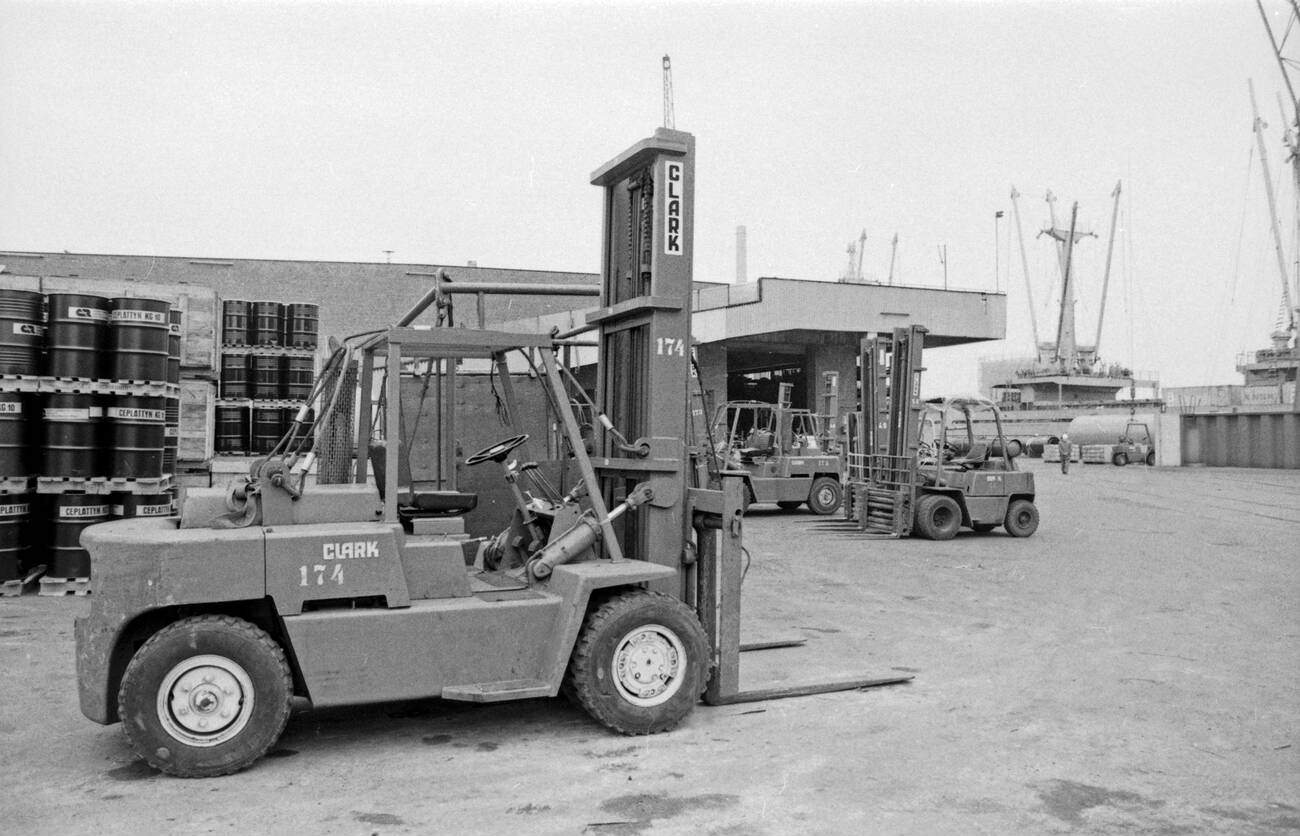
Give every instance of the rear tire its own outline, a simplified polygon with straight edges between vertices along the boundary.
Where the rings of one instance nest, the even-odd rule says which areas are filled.
[[[942,494],[927,494],[918,501],[916,508],[916,528],[924,538],[935,540],[949,540],[955,537],[961,525],[961,511],[955,500]]]
[[[824,476],[814,479],[809,494],[807,505],[812,512],[819,515],[830,515],[840,508],[843,499],[841,484],[833,478]]]
[[[127,667],[118,693],[119,711],[127,738],[134,752],[156,769],[180,777],[211,777],[237,772],[253,764],[279,739],[289,715],[292,686],[290,671],[284,652],[266,632],[248,622],[228,616],[208,615],[182,619],[159,630],[135,653]]]
[[[1129,462],[1127,454],[1123,452],[1117,452],[1112,456],[1112,461],[1115,466],[1120,467],[1126,466]]]
[[[1156,461],[1156,457],[1154,451],[1149,451],[1145,459],[1146,466],[1154,466]]]
[[[658,593],[630,591],[612,597],[589,614],[572,655],[566,678],[567,690],[593,718],[610,729],[626,735],[652,734],[675,728],[693,709],[707,682],[710,663],[707,637],[694,612],[679,600]]]
[[[1035,532],[1039,524],[1039,514],[1036,507],[1030,500],[1018,499],[1011,502],[1008,508],[1004,524],[1007,533],[1013,537],[1029,537]]]

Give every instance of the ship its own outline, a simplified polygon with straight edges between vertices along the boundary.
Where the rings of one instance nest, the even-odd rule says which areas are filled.
[[[1157,372],[1138,372],[1120,364],[1103,362],[1098,352],[1102,330],[1122,184],[1117,182],[1112,194],[1113,204],[1096,333],[1092,345],[1080,342],[1075,314],[1077,278],[1073,255],[1076,242],[1090,234],[1077,230],[1078,202],[1073,204],[1068,228],[1058,227],[1053,196],[1049,191],[1046,199],[1051,210],[1051,225],[1041,232],[1053,241],[1060,270],[1062,287],[1053,340],[1040,339],[1019,211],[1019,194],[1013,185],[1011,199],[1019,240],[1035,348],[1034,356],[1005,360],[980,361],[980,387],[1000,406],[1005,435],[1018,441],[1030,456],[1040,455],[1044,445],[1055,443],[1074,417],[1112,414],[1145,417],[1164,410]]]

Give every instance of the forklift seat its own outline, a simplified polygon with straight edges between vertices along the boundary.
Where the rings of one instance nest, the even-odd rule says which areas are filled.
[[[455,491],[422,489],[417,481],[411,480],[411,484],[398,486],[398,515],[404,522],[417,518],[443,516],[457,516],[473,510],[477,507],[478,494]],[[381,500],[385,499],[386,475],[386,463],[384,442],[372,442],[369,451],[370,462]]]
[[[953,459],[951,463],[971,469],[977,469],[985,463],[989,456],[990,449],[988,444],[981,442],[975,442],[965,454]]]

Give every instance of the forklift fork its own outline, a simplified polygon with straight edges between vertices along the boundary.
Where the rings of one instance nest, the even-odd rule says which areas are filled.
[[[693,522],[699,548],[696,569],[696,607],[712,648],[714,666],[703,700],[710,705],[725,705],[811,695],[902,683],[912,680],[912,676],[870,677],[814,680],[807,683],[742,691],[740,683],[740,654],[745,651],[800,646],[805,642],[801,639],[772,641],[742,645],[740,641],[741,609],[743,500],[744,484],[741,474],[722,473],[721,490],[690,489],[693,510]]]

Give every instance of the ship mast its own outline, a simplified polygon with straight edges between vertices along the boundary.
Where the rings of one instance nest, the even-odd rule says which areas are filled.
[[[1281,42],[1276,37],[1261,0],[1255,0],[1286,87],[1291,105],[1291,128],[1286,132],[1285,143],[1289,151],[1288,162],[1292,165],[1293,185],[1296,195],[1300,200],[1300,100],[1296,94],[1289,67],[1297,63],[1283,56],[1286,39],[1300,21],[1300,4],[1295,0],[1289,0],[1290,12],[1288,23]],[[1300,337],[1297,332],[1300,327],[1300,263],[1297,263],[1294,292],[1291,287],[1278,242],[1279,259],[1282,264],[1283,302],[1286,312],[1285,330],[1274,334],[1275,340]],[[1252,83],[1251,96],[1255,119],[1255,131],[1260,144],[1261,164],[1267,166],[1261,132],[1263,125],[1257,110]],[[1266,174],[1266,182],[1269,193],[1270,210],[1274,213],[1274,237],[1278,237],[1276,216],[1271,181]],[[1298,238],[1300,238],[1300,210],[1295,218]],[[1296,345],[1300,348],[1300,339],[1296,339]]]

